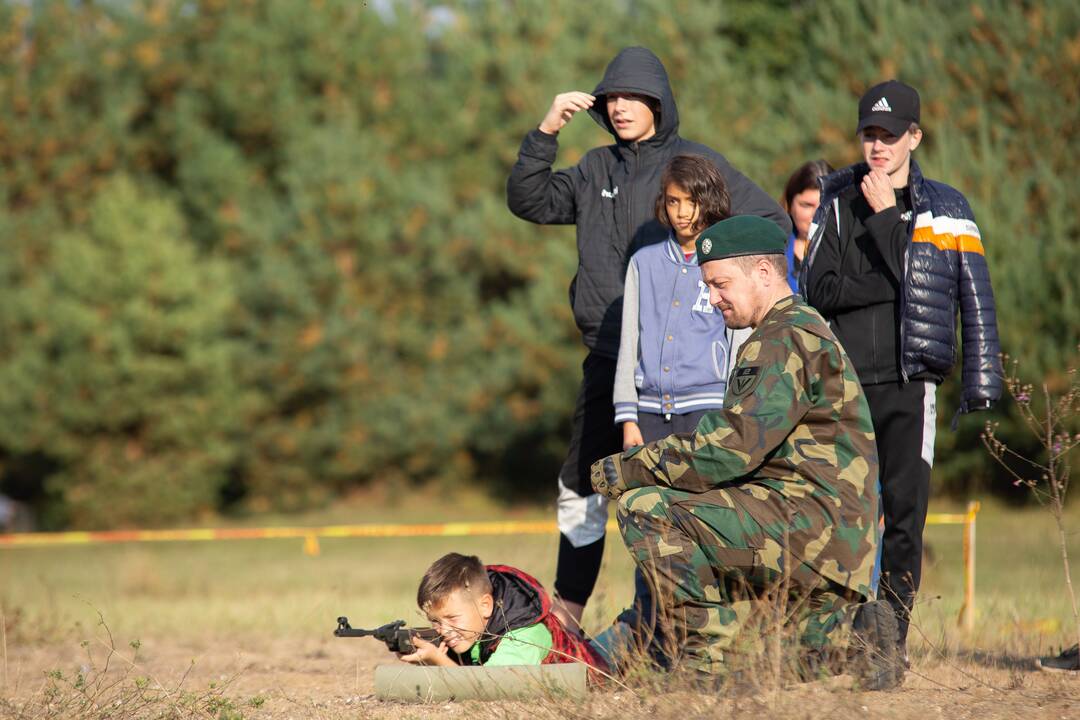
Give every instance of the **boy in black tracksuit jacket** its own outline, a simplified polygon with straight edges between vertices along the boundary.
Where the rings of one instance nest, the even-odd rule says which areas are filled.
[[[960,314],[963,358],[961,412],[989,409],[1000,396],[1002,386],[994,299],[981,236],[966,198],[955,189],[923,177],[911,154],[921,141],[919,97],[915,89],[895,80],[872,87],[859,102],[859,128],[865,161],[821,178],[821,203],[810,229],[810,242],[799,282],[807,299],[826,318],[852,360],[869,403],[877,439],[885,529],[882,537],[879,598],[889,601],[896,609],[903,655],[911,611],[921,579],[922,537],[927,511],[936,426],[936,388],[953,367],[956,353],[956,317]]]
[[[569,293],[574,315],[589,353],[583,364],[583,378],[576,404],[570,448],[559,476],[559,524],[561,535],[555,585],[558,614],[570,628],[578,620],[599,572],[607,513],[604,498],[592,492],[589,473],[592,462],[622,449],[621,433],[614,421],[612,401],[620,332],[622,295],[628,258],[640,247],[665,240],[668,233],[653,213],[661,174],[670,159],[679,154],[699,154],[712,160],[724,176],[730,193],[732,214],[755,214],[774,220],[786,233],[790,231],[790,219],[774,200],[709,147],[682,139],[678,134],[679,117],[666,71],[658,58],[644,47],[625,48],[613,59],[593,93],[573,92],[558,95],[540,126],[525,136],[507,184],[508,205],[514,215],[539,224],[576,224],[579,265]],[[585,110],[615,138],[615,144],[590,150],[576,166],[553,172],[558,146],[556,134],[577,111]]]

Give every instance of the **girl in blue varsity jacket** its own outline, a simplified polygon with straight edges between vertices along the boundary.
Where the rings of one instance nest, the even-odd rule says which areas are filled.
[[[643,247],[631,257],[626,275],[621,332],[614,391],[615,423],[622,424],[624,448],[655,441],[671,434],[693,432],[703,413],[722,408],[730,368],[734,367],[735,353],[751,329],[733,331],[726,328],[722,315],[709,304],[709,289],[702,283],[694,243],[704,229],[730,215],[730,201],[724,178],[710,160],[698,155],[680,155],[672,159],[664,171],[655,210],[658,220],[671,229],[667,241]]]
[[[724,178],[709,159],[696,155],[674,156],[663,172],[655,209],[657,220],[670,229],[667,240],[642,247],[629,260],[625,282],[621,332],[614,387],[615,422],[622,425],[624,450],[678,433],[692,433],[705,412],[722,408],[728,379],[738,348],[752,330],[732,331],[726,327],[722,315],[709,304],[709,291],[702,281],[694,244],[702,231],[730,215],[730,200]],[[647,642],[649,654],[663,666],[672,642],[661,636],[650,587],[639,569],[635,573],[635,600],[610,629],[594,639],[594,645],[605,658],[613,659],[623,651],[628,636],[614,629],[629,625],[636,642]]]

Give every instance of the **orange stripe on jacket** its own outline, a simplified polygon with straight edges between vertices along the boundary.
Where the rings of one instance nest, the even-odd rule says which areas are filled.
[[[931,243],[941,250],[950,250],[962,252],[970,252],[985,255],[981,239],[975,236],[965,234],[957,235],[950,233],[935,234],[932,227],[927,226],[918,228],[913,232],[913,242],[920,242]]]

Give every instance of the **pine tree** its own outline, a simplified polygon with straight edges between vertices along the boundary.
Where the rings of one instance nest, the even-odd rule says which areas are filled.
[[[235,437],[242,429],[244,402],[234,381],[235,346],[226,334],[226,315],[234,305],[227,268],[219,261],[200,260],[184,235],[182,220],[172,201],[137,190],[131,181],[119,176],[104,187],[91,204],[87,228],[56,236],[42,265],[7,296],[0,369],[0,414],[9,419],[0,430],[0,441],[10,454],[47,456],[58,470],[46,479],[45,492],[56,498],[51,523],[68,522],[87,527],[175,521],[214,510],[235,453]]]
[[[556,92],[593,89],[610,59],[625,45],[646,44],[665,61],[678,100],[682,136],[713,146],[775,197],[789,173],[806,159],[822,156],[839,166],[859,159],[853,132],[857,98],[872,83],[896,75],[921,89],[926,140],[916,155],[927,174],[964,191],[980,221],[994,282],[1004,347],[1051,380],[1080,334],[1073,268],[1078,254],[1076,155],[1079,9],[1065,1],[1018,5],[1001,0],[958,8],[926,2],[706,2],[647,0],[361,3],[349,0],[102,3],[0,1],[0,411],[0,491],[33,497],[60,522],[94,525],[173,520],[227,507],[293,509],[324,503],[355,486],[378,482],[406,492],[415,482],[482,483],[506,495],[548,497],[564,450],[583,350],[566,298],[577,259],[572,228],[532,226],[505,209],[504,183],[523,135],[540,120]],[[965,419],[958,434],[939,432],[937,480],[958,490],[992,473],[976,442],[980,421]],[[611,137],[584,115],[560,133],[559,167],[570,165]],[[954,379],[939,392],[945,424],[960,393]],[[1001,433],[1009,434],[1010,410],[1004,407]]]

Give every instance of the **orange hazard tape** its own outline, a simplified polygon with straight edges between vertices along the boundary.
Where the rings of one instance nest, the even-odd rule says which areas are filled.
[[[267,538],[280,539],[318,537],[337,538],[395,538],[408,537],[469,536],[552,533],[558,529],[552,521],[508,521],[502,522],[445,523],[441,524],[384,524],[308,527],[218,528],[160,530],[130,530],[110,531],[0,534],[0,547],[69,545],[134,542],[200,541]]]
[[[20,547],[135,542],[199,541],[271,538],[275,539],[306,538],[375,538],[442,537],[533,534],[557,533],[557,524],[552,521],[494,521],[432,524],[383,524],[310,527],[218,528],[40,533],[0,534],[0,547]],[[969,514],[929,514],[927,524],[963,524],[969,520]],[[617,530],[617,525],[613,519],[607,526],[608,530]]]
[[[303,538],[303,551],[309,555],[318,555],[320,551],[318,538],[372,538],[445,537],[542,534],[555,534],[558,529],[554,521],[496,521],[434,524],[384,524],[311,527],[290,527],[153,530],[0,534],[0,548],[136,542],[199,541],[267,538],[280,539]],[[974,627],[975,609],[975,519],[980,507],[979,502],[970,502],[965,513],[934,513],[927,516],[926,525],[964,524],[963,558],[965,582],[964,603],[960,612],[960,625],[969,630]],[[609,531],[617,531],[617,523],[613,520],[606,525]]]

